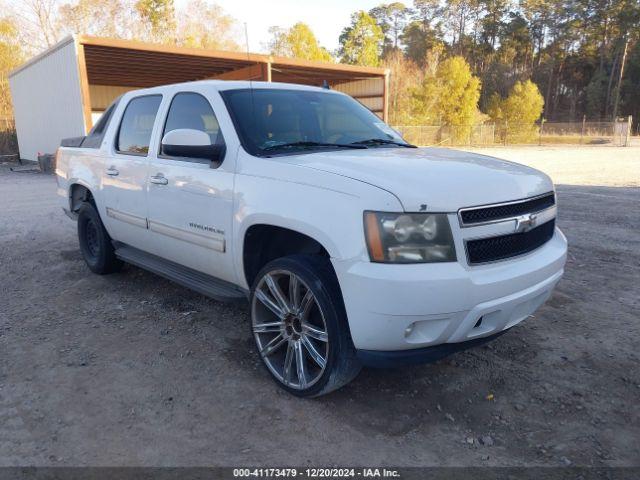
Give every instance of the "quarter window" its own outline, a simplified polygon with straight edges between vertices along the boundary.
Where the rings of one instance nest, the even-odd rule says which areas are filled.
[[[151,136],[156,116],[162,97],[161,95],[149,95],[132,99],[127,106],[123,116],[117,138],[116,149],[122,153],[140,155],[147,155],[149,148]]]
[[[103,138],[113,113],[119,101],[119,97],[106,110],[85,138],[81,146],[84,148],[100,148]]]
[[[224,144],[217,119],[208,100],[199,94],[190,92],[183,92],[175,95],[170,106],[162,136],[173,130],[180,129],[192,129],[204,132],[208,134],[212,145],[220,145]]]

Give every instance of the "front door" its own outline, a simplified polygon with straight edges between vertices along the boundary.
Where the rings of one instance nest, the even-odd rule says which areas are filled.
[[[110,234],[116,240],[146,251],[148,242],[147,221],[147,176],[149,147],[158,110],[162,99],[162,95],[147,95],[132,98],[126,106],[116,136],[114,151],[104,160],[103,189],[106,211],[105,224]]]
[[[163,154],[160,149],[150,156],[148,179],[148,225],[154,253],[180,264],[228,281],[234,281],[233,266],[229,250],[231,246],[233,187],[234,174],[229,163],[213,164],[209,159],[197,158],[171,157]],[[210,103],[202,94],[191,92],[179,92],[172,98],[159,139],[174,129],[195,129],[207,133],[213,143],[224,145],[218,122]]]

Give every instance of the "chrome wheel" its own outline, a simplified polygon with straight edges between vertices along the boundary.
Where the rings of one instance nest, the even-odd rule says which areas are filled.
[[[321,378],[326,368],[329,351],[329,337],[324,315],[314,294],[299,276],[285,270],[275,270],[265,274],[258,283],[255,289],[251,304],[252,327],[259,353],[272,374],[287,387],[302,390],[309,388]]]

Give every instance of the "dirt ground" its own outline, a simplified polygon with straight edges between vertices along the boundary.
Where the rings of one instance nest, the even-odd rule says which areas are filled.
[[[559,224],[571,242],[566,274],[550,301],[529,319],[489,345],[455,355],[438,363],[399,370],[364,370],[352,384],[328,396],[304,401],[287,395],[273,383],[252,348],[246,307],[217,303],[132,266],[108,277],[91,274],[80,257],[74,225],[55,204],[55,178],[41,174],[9,172],[7,165],[0,169],[0,465],[87,465],[204,466],[263,465],[524,466],[640,466],[640,233],[640,191],[637,177],[619,178],[614,150],[603,150],[594,179],[575,181],[565,180],[565,156],[555,158],[560,210]],[[572,151],[572,161],[590,165],[589,148]]]
[[[529,165],[546,172],[552,177],[557,184],[573,185],[612,186],[640,186],[640,140],[634,139],[639,145],[631,148],[604,146],[519,147],[498,147],[475,149],[468,149],[474,152],[497,157]]]

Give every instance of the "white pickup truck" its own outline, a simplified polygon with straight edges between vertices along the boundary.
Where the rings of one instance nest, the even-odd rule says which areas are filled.
[[[252,334],[261,358],[278,385],[297,396],[318,396],[352,381],[363,365],[387,367],[436,360],[448,354],[490,340],[527,318],[546,300],[563,274],[568,242],[556,226],[556,199],[552,181],[539,171],[502,160],[447,149],[415,148],[357,101],[341,93],[321,88],[276,83],[204,81],[132,91],[116,100],[86,137],[64,140],[57,156],[58,192],[63,210],[77,221],[80,248],[89,268],[97,274],[116,272],[127,261],[216,299],[249,298]]]

